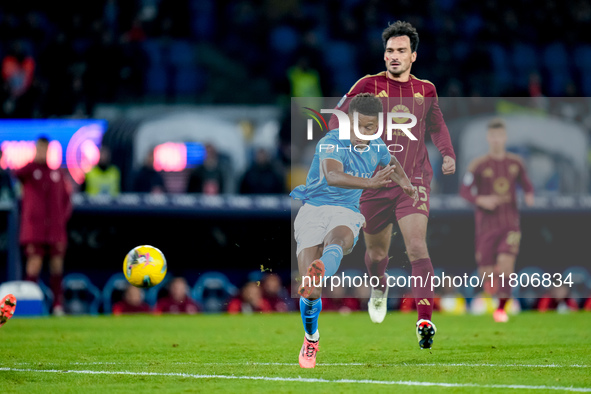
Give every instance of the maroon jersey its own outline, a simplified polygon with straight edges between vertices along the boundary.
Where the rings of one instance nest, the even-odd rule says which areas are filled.
[[[53,170],[46,165],[33,162],[14,172],[22,184],[23,188],[20,239],[22,244],[35,243],[44,243],[48,244],[59,243],[65,243],[67,239],[66,226],[71,213],[70,188],[65,179],[61,169]]]
[[[412,74],[407,82],[398,82],[387,77],[387,73],[385,71],[378,74],[365,76],[358,81],[345,96],[337,108],[344,112],[348,112],[350,99],[360,93],[371,93],[383,99],[389,112],[406,112],[417,116],[417,124],[410,130],[417,140],[412,140],[400,130],[393,130],[392,135],[392,140],[387,140],[386,127],[383,131],[382,138],[387,145],[398,144],[390,150],[402,165],[405,172],[413,184],[429,186],[433,175],[433,171],[429,160],[425,143],[425,137],[428,132],[432,140],[443,156],[451,156],[455,161],[455,155],[448,130],[439,107],[435,86],[431,82],[418,79]],[[398,184],[389,184],[387,188],[364,190],[360,201],[382,196]],[[338,128],[338,119],[333,115],[329,124],[330,130]]]
[[[476,206],[476,235],[502,228],[519,227],[519,216],[516,195],[516,185],[520,184],[526,193],[533,192],[533,187],[528,177],[522,161],[520,157],[508,152],[503,160],[496,160],[487,155],[477,158],[470,163],[460,191],[462,197],[474,204],[477,196],[488,195],[499,195],[504,201],[492,212]]]
[[[178,302],[171,297],[167,297],[163,298],[158,301],[155,309],[156,313],[189,314],[193,314],[198,313],[200,309],[196,302],[187,296],[182,302]]]

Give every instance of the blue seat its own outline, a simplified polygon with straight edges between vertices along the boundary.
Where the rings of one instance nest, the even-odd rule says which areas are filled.
[[[195,66],[182,66],[177,69],[174,82],[175,86],[175,90],[177,94],[196,94],[200,92],[205,85],[205,80],[203,76],[203,70]]]
[[[238,293],[238,288],[230,282],[226,275],[220,272],[213,271],[202,274],[198,279],[193,287],[192,294],[194,300],[203,306],[205,312],[220,312],[224,310],[224,303],[228,301],[228,299],[237,295]]]
[[[153,39],[146,39],[142,44],[143,49],[147,55],[151,66],[160,65],[164,63],[163,58],[162,46],[159,40]]]
[[[145,88],[148,93],[163,94],[165,93],[168,85],[168,76],[166,72],[166,68],[162,65],[155,64],[151,66],[147,69],[147,73],[145,81],[146,85]]]
[[[566,269],[562,274],[563,283],[567,278],[570,274],[570,280],[572,280],[573,284],[568,286],[570,287],[570,296],[573,298],[578,299],[579,303],[583,299],[585,299],[591,296],[591,276],[587,270],[583,267],[577,266]]]
[[[90,280],[86,275],[80,274],[70,274],[63,277],[62,286],[64,290],[64,307],[67,314],[89,314],[94,315],[98,314],[99,307],[101,302],[101,295],[99,290]]]
[[[102,295],[103,299],[103,309],[105,314],[109,314],[112,310],[113,300],[115,297],[115,301],[119,301],[122,297],[125,290],[129,285],[129,283],[125,277],[125,276],[122,272],[113,275],[109,279],[105,285],[103,289]]]
[[[5,282],[0,285],[0,297],[4,297],[8,294],[13,294],[17,300],[17,304],[15,309],[14,316],[33,316],[48,315],[48,308],[45,301],[46,297],[40,286],[36,283],[28,281],[8,281],[10,282]]]
[[[179,67],[196,66],[196,54],[195,47],[186,41],[175,41],[170,42],[169,51],[169,56],[167,60],[173,65]]]
[[[527,88],[529,81],[529,77],[531,73],[536,71],[539,63],[537,52],[533,45],[522,43],[517,43],[512,47],[511,63],[513,67],[513,83],[520,88]]]

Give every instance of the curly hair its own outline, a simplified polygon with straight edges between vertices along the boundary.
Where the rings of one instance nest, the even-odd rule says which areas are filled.
[[[388,40],[393,37],[408,36],[410,40],[411,48],[412,52],[416,52],[418,48],[419,40],[419,36],[417,31],[409,22],[398,21],[390,25],[382,32],[382,37],[384,48],[386,48]]]
[[[357,112],[367,116],[378,116],[380,112],[383,112],[383,108],[382,101],[377,97],[373,94],[369,93],[360,93],[354,97],[351,101],[349,105],[349,113],[351,114]]]

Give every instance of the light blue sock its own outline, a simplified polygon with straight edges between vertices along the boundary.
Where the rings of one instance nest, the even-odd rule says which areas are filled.
[[[300,310],[305,332],[309,335],[315,334],[318,329],[318,319],[322,306],[321,298],[314,300],[309,300],[300,296]]]
[[[320,259],[323,263],[325,267],[325,276],[330,276],[335,275],[340,265],[341,261],[343,257],[343,250],[341,246],[336,244],[332,244],[325,247],[322,255]]]

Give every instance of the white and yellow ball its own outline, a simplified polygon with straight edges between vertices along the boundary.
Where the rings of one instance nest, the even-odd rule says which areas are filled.
[[[124,260],[123,269],[126,279],[134,286],[141,288],[147,288],[152,287],[160,283],[165,277],[167,270],[167,263],[164,254],[158,249],[149,245],[142,245],[134,248],[128,253]]]

